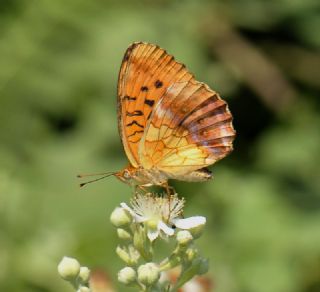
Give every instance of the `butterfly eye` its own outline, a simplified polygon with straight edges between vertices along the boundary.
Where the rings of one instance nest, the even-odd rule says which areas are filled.
[[[129,179],[130,178],[130,174],[129,171],[125,170],[124,171],[123,176],[125,179]]]

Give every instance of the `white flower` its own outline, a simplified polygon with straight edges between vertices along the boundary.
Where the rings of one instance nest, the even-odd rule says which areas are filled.
[[[205,217],[198,216],[182,219],[181,218],[185,201],[182,197],[180,200],[176,194],[169,197],[160,197],[153,194],[149,193],[144,195],[138,194],[132,199],[130,208],[126,203],[120,203],[121,207],[129,212],[136,223],[144,223],[147,228],[147,235],[150,241],[154,241],[159,235],[164,234],[171,237],[174,233],[173,226],[178,227],[180,229],[191,229],[205,224],[206,220]]]

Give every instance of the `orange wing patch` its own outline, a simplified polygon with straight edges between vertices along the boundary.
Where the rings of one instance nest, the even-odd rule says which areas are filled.
[[[136,167],[140,164],[140,159],[138,153],[139,143],[144,133],[147,121],[151,114],[156,104],[161,98],[172,83],[191,80],[192,76],[187,70],[184,65],[175,61],[173,57],[164,50],[155,45],[143,43],[133,43],[127,50],[123,59],[119,75],[118,88],[118,109],[119,131],[121,136],[125,151],[132,165]]]

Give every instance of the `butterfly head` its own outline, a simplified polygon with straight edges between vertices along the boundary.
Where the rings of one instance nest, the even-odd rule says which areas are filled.
[[[128,184],[132,184],[135,177],[136,172],[136,168],[132,167],[134,166],[129,165],[129,166],[123,169],[118,172],[115,173],[115,175],[119,180]]]

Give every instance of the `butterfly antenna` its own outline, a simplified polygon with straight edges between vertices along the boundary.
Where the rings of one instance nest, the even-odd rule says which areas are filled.
[[[101,180],[105,178],[116,174],[115,172],[107,172],[109,173],[105,173],[89,174],[83,174],[76,176],[79,178],[87,177],[88,176],[92,176],[103,175],[103,176],[96,179],[91,180],[86,182],[80,183],[80,187],[82,187],[90,183],[91,183]]]
[[[107,176],[114,174],[114,172],[101,172],[103,173],[99,173],[83,174],[78,174],[77,176],[78,178],[82,178],[92,176],[100,176],[109,175]]]

